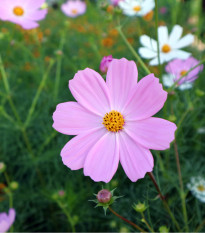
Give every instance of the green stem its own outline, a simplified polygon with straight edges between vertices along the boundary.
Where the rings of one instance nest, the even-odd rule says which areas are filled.
[[[115,28],[118,30],[118,31],[123,40],[133,55],[140,64],[146,73],[148,74],[152,73],[150,71],[140,57],[136,52],[132,46],[128,41],[121,29],[121,26],[119,26]]]
[[[110,207],[108,207],[111,212],[119,218],[124,221],[131,225],[135,228],[139,230],[141,232],[147,232],[140,227],[134,223],[127,219],[117,213],[109,206]]]
[[[182,210],[184,218],[185,226],[187,232],[189,232],[188,224],[188,220],[186,206],[186,198],[184,190],[183,182],[181,172],[180,164],[179,155],[177,147],[176,138],[174,141],[174,145],[175,155],[177,167],[178,174],[180,186],[180,193],[182,204]]]
[[[159,187],[155,179],[153,174],[150,172],[148,172],[148,174],[150,177],[156,189],[159,194],[160,198],[162,201],[164,206],[171,218],[176,227],[179,232],[181,231],[178,223],[170,209],[170,208],[166,201],[164,196],[163,196]]]
[[[160,60],[160,49],[159,45],[158,30],[158,0],[155,0],[155,30],[157,42],[157,52],[158,62],[158,66],[160,74],[161,75],[159,75],[161,79],[162,77],[162,68]]]
[[[57,65],[56,73],[55,84],[54,95],[54,99],[56,100],[58,96],[59,87],[60,79],[61,72],[62,60],[63,54],[59,55],[58,54]],[[63,51],[63,49],[65,42],[65,31],[64,31],[61,37],[61,39],[59,47],[59,51]]]
[[[25,128],[29,125],[30,121],[36,106],[37,102],[44,87],[45,86],[48,75],[54,63],[54,60],[51,60],[47,69],[47,70],[43,76],[43,77],[38,88],[35,96],[33,100],[27,116],[26,120],[24,124]]]
[[[205,224],[205,218],[200,225],[193,231],[195,232],[199,232]]]
[[[76,232],[75,227],[75,225],[74,225],[71,217],[70,214],[60,201],[57,200],[57,202],[59,206],[63,211],[67,217],[68,221],[69,222],[71,226],[72,232]]]
[[[149,225],[145,218],[145,216],[143,212],[141,212],[141,213],[143,220],[143,221],[147,227],[150,231],[151,232],[155,232],[153,228]]]
[[[167,92],[171,92],[177,85],[181,79],[188,75],[188,74],[196,68],[204,63],[205,63],[205,59],[203,60],[195,66],[190,69],[176,81],[172,86],[168,88]]]

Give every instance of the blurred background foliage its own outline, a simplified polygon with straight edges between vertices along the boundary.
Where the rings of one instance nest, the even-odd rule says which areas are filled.
[[[138,201],[145,202],[149,207],[146,213],[146,217],[152,227],[157,231],[161,225],[166,225],[171,231],[175,230],[148,176],[143,179],[133,183],[128,179],[120,167],[110,184],[95,183],[89,177],[85,177],[82,170],[72,171],[62,164],[60,153],[62,148],[71,137],[57,132],[52,128],[52,115],[58,103],[74,100],[68,88],[68,82],[77,71],[89,67],[99,72],[99,65],[102,57],[111,54],[116,58],[124,57],[134,60],[133,56],[124,44],[117,31],[118,17],[124,25],[123,30],[128,40],[137,51],[139,46],[139,35],[146,34],[155,38],[155,26],[154,19],[130,18],[115,14],[112,8],[101,10],[99,1],[87,1],[87,14],[74,19],[67,18],[60,10],[61,1],[51,1],[49,5],[49,12],[45,20],[41,22],[39,28],[27,31],[9,22],[0,22],[0,51],[10,88],[9,94],[5,89],[0,74],[0,158],[7,166],[6,172],[10,180],[19,182],[19,188],[13,192],[13,205],[18,215],[14,224],[14,231],[33,232],[75,231],[79,232],[110,231],[134,231],[131,227],[123,223],[110,213],[105,216],[101,208],[94,209],[94,203],[87,201],[94,198],[93,193],[97,193],[102,187],[110,189],[117,188],[115,194],[125,196],[117,201],[112,207],[122,215],[142,226],[141,216],[133,210],[132,205]],[[188,183],[191,176],[198,175],[204,176],[205,159],[204,155],[205,149],[204,133],[205,129],[205,71],[199,75],[192,89],[181,92],[177,90],[169,96],[163,110],[157,115],[173,121],[180,126],[176,134],[184,184]],[[169,0],[165,1],[161,0],[158,5],[167,9],[167,14],[159,14],[159,24],[168,26],[170,30],[175,23],[184,27],[184,33],[193,32],[196,36],[196,42],[190,49],[194,57],[199,60],[205,57],[205,12],[202,6],[203,2],[194,0],[184,1]],[[178,192],[179,186],[173,146],[169,150],[160,152],[153,151],[155,162],[154,173],[162,191],[166,196],[172,210],[183,229],[184,224],[181,209],[181,203]],[[205,217],[205,206],[193,197],[185,186],[190,231],[194,231]],[[8,195],[0,188],[0,212],[8,210],[9,204]],[[17,120],[9,104],[11,97],[21,120]],[[8,184],[4,176],[0,174],[1,187]],[[139,80],[146,75],[139,65]],[[158,67],[150,67],[157,77],[159,73]],[[37,92],[39,95],[36,104],[30,109]],[[59,77],[59,88],[55,83]],[[199,231],[205,231],[204,226]]]

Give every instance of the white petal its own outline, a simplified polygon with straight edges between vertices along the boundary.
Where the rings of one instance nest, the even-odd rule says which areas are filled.
[[[183,29],[181,26],[177,25],[175,25],[172,30],[169,37],[169,44],[171,45],[175,45],[178,40],[179,40],[182,35]]]
[[[166,26],[162,26],[158,27],[158,35],[159,43],[163,45],[163,44],[167,44],[168,42],[168,30]]]
[[[170,87],[171,86],[174,84],[174,76],[170,74],[166,74],[168,75],[163,75],[162,78],[164,86]]]
[[[173,47],[173,48],[178,49],[183,48],[193,43],[194,39],[194,36],[191,34],[189,34],[185,36],[178,41]]]
[[[152,50],[148,49],[150,48],[145,48],[141,47],[140,49],[139,47],[139,52],[140,56],[146,59],[150,59],[156,57],[157,55],[157,53]]]
[[[146,35],[142,35],[141,37],[140,35],[140,41],[143,46],[148,48],[154,51],[157,51],[157,42],[153,39],[152,39]]]

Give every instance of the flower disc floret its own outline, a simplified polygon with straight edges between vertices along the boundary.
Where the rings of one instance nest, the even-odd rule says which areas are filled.
[[[185,75],[187,72],[186,70],[182,70],[180,73],[181,76]]]
[[[136,6],[132,8],[134,9],[133,10],[137,12],[141,10],[141,7],[140,6]]]
[[[123,117],[121,113],[117,111],[113,110],[109,113],[106,113],[103,119],[103,124],[107,130],[113,132],[117,132],[123,129],[123,127],[125,122]]]
[[[13,12],[16,16],[22,16],[24,13],[24,9],[22,7],[18,6],[16,7],[14,7]]]
[[[167,53],[171,51],[171,47],[167,44],[166,44],[162,46],[162,51],[163,53]]]

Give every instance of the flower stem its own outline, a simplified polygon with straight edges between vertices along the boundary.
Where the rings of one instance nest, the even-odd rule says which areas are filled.
[[[118,31],[121,37],[131,52],[136,59],[140,64],[146,73],[148,74],[152,73],[150,71],[140,57],[136,52],[132,46],[128,41],[121,29],[121,26],[119,26],[115,28],[118,30]]]
[[[163,196],[159,187],[156,181],[152,172],[148,172],[148,174],[150,177],[156,189],[159,194],[160,198],[162,201],[164,206],[171,218],[176,227],[179,232],[181,231],[178,223],[170,209],[170,208],[166,201],[164,196]]]
[[[182,177],[181,172],[179,156],[176,140],[175,138],[174,142],[174,146],[176,161],[178,174],[180,186],[180,192],[181,190],[180,194],[182,202],[182,209],[184,217],[185,227],[186,227],[186,231],[189,232],[188,224],[188,220],[186,206],[185,194],[184,189]]]
[[[155,29],[157,44],[157,50],[158,62],[158,66],[160,74],[159,75],[161,79],[162,77],[162,68],[160,60],[160,50],[159,45],[158,30],[158,0],[155,0]]]
[[[110,207],[108,207],[111,212],[119,218],[131,225],[137,229],[141,232],[147,232],[140,227],[131,221],[125,218],[117,213],[109,206]]]
[[[143,220],[143,221],[147,227],[150,231],[151,232],[155,232],[153,228],[149,225],[145,218],[145,216],[143,212],[141,212],[141,213]]]

